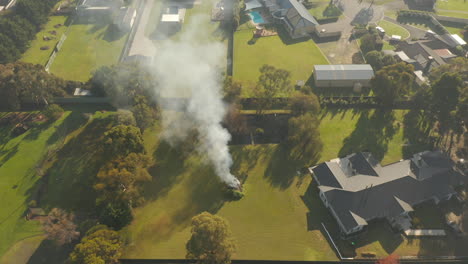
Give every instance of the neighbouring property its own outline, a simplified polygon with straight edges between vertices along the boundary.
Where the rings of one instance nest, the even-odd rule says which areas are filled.
[[[410,9],[425,10],[434,10],[436,3],[437,0],[405,0],[406,3]]]
[[[130,31],[133,26],[137,16],[137,10],[132,7],[126,7],[123,0],[84,0],[81,5],[78,5],[76,9],[77,11],[79,21],[87,21],[85,22],[93,21],[99,19],[108,19],[112,21],[121,31],[126,32]]]
[[[411,225],[405,227],[403,223],[409,223],[409,213],[413,211],[413,207],[424,202],[433,200],[436,204],[443,200],[448,200],[457,194],[454,188],[464,183],[465,177],[462,173],[455,169],[454,164],[446,155],[439,151],[426,151],[414,155],[409,159],[383,166],[375,159],[371,153],[357,153],[323,163],[309,169],[318,186],[320,197],[324,204],[331,212],[338,223],[344,238],[363,230],[372,220],[385,219],[396,229],[405,231],[409,229]]]
[[[246,2],[246,10],[252,10],[250,14],[255,24],[263,24],[268,21],[273,21],[284,26],[290,37],[294,39],[308,37],[317,30],[316,28],[319,24],[316,19],[312,16],[304,6],[296,0],[252,0]],[[264,10],[267,12],[262,12]]]
[[[353,88],[356,92],[360,92],[361,88],[370,86],[370,81],[374,76],[374,72],[370,64],[350,64],[348,65],[315,65],[313,74],[316,87],[324,88],[329,87],[349,87]]]

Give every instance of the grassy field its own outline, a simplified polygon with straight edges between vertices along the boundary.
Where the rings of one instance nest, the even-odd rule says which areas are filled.
[[[70,26],[70,30],[62,48],[51,68],[50,71],[60,77],[71,80],[83,81],[87,81],[91,75],[93,71],[102,66],[107,65],[111,65],[117,63],[121,52],[127,38],[128,34],[119,33],[116,28],[107,22],[98,21],[98,22],[86,24],[75,23]]]
[[[78,175],[83,178],[86,170],[92,169],[92,163],[88,160],[81,163],[87,157],[96,159],[91,152],[81,153],[83,149],[78,147],[83,145],[87,138],[80,135],[94,127],[94,122],[88,122],[83,113],[90,111],[76,107],[71,111],[66,111],[62,118],[52,123],[46,123],[33,128],[22,135],[14,138],[9,136],[10,126],[0,128],[0,183],[4,191],[0,196],[5,202],[0,211],[0,256],[3,256],[0,263],[26,263],[30,256],[35,252],[43,239],[41,227],[38,221],[26,221],[24,217],[28,201],[35,197],[38,201],[40,206],[46,210],[52,207],[58,207],[68,209],[76,209],[87,201],[84,197],[91,198],[80,187],[80,182],[76,181]],[[48,180],[47,188],[47,195],[41,196],[36,196],[41,180]],[[93,114],[91,120],[98,120],[110,114],[104,113]],[[87,137],[99,139],[99,132],[93,129]],[[64,153],[74,155],[72,163]],[[43,178],[37,175],[39,170],[44,174]],[[98,149],[95,144],[91,144],[94,150]],[[87,210],[84,206],[79,210]],[[67,171],[59,170],[66,167]],[[79,202],[79,206],[72,206]]]
[[[402,39],[405,39],[409,37],[411,35],[410,34],[407,30],[400,26],[391,22],[385,21],[386,20],[382,20],[377,24],[381,27],[384,28],[386,34],[390,36],[393,35],[398,35],[402,37]]]
[[[12,245],[17,241],[33,236],[42,234],[37,221],[26,221],[23,216],[27,208],[27,202],[33,191],[35,185],[40,178],[36,173],[36,168],[40,163],[48,150],[59,144],[60,135],[58,135],[56,127],[63,126],[70,113],[68,111],[62,118],[51,124],[40,125],[31,129],[22,135],[15,137],[11,137],[9,133],[13,126],[3,126],[0,131],[1,135],[0,154],[0,183],[3,190],[0,199],[4,202],[0,210],[0,256]]]
[[[29,49],[25,52],[20,60],[29,63],[45,65],[47,62],[54,48],[67,28],[64,24],[67,19],[67,16],[51,16],[47,24],[45,24],[43,29],[36,34],[36,38],[31,42]],[[52,40],[47,41],[42,38],[46,36],[53,38]],[[47,46],[51,48],[47,50],[41,50],[39,49],[44,46]],[[49,32],[55,31],[57,33],[54,35]],[[56,28],[55,25],[59,25],[63,25]]]
[[[437,13],[438,15],[445,16],[460,18],[464,18],[466,19],[468,15],[468,12],[464,11],[463,12],[447,11],[442,11],[438,10]]]
[[[185,243],[189,237],[189,225],[191,217],[203,211],[209,211],[225,217],[230,223],[238,248],[235,259],[316,260],[335,260],[336,256],[320,229],[321,222],[333,225],[334,223],[319,200],[313,188],[309,188],[311,180],[309,175],[296,175],[297,168],[289,161],[287,151],[279,145],[232,146],[231,151],[234,161],[233,171],[235,175],[247,174],[248,178],[244,186],[246,196],[238,202],[228,202],[224,201],[219,182],[210,167],[204,164],[198,154],[191,154],[187,159],[183,159],[178,151],[159,141],[155,135],[159,133],[158,127],[145,133],[145,141],[149,152],[154,154],[158,165],[150,171],[155,179],[146,188],[147,205],[137,209],[134,222],[123,232],[128,242],[125,251],[124,258],[183,258],[185,254]],[[400,126],[406,111],[395,111],[391,114],[372,111],[348,111],[322,111],[320,129],[324,145],[321,161],[327,160],[361,150],[371,151],[385,164],[397,161],[404,157],[404,129]],[[369,250],[377,251],[381,256],[390,253],[379,242],[369,241],[359,247],[357,252]],[[408,244],[402,243],[397,247],[401,252],[416,255],[418,246],[408,249]]]
[[[248,41],[252,39],[252,29],[238,30],[234,36],[234,78],[247,84],[255,83],[259,76],[259,68],[265,64],[276,66],[274,67],[285,69],[291,72],[291,79],[294,83],[298,80],[308,80],[312,73],[313,66],[317,64],[329,64],[326,58],[315,43],[311,40],[294,43],[285,42],[279,36],[275,36],[259,38],[254,44],[250,45]],[[251,95],[251,91],[245,88],[242,95],[247,97]]]
[[[464,0],[445,0],[443,1],[437,1],[436,8],[439,9],[448,10],[463,11],[468,13],[468,2]],[[466,18],[466,17],[467,16],[463,17]]]

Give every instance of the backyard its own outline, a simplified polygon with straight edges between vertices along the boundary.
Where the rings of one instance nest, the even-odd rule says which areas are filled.
[[[436,7],[438,15],[449,16],[453,17],[466,18],[468,17],[468,3],[464,0],[447,0],[443,1],[437,1]]]
[[[119,32],[117,28],[107,21],[96,21],[89,23],[82,23],[76,22],[71,25],[67,37],[50,70],[54,74],[65,79],[80,81],[87,81],[91,75],[93,71],[102,66],[111,65],[117,63],[127,38],[128,34],[123,34]]]
[[[198,155],[193,153],[186,159],[182,159],[180,153],[155,137],[160,128],[156,127],[145,132],[145,141],[149,152],[154,154],[158,166],[151,170],[154,180],[146,189],[147,205],[137,209],[134,222],[122,232],[128,242],[124,258],[183,258],[185,254],[185,245],[190,233],[189,225],[191,217],[203,211],[209,211],[225,217],[230,223],[238,248],[235,259],[315,260],[333,260],[337,257],[320,229],[321,221],[332,227],[335,223],[321,203],[314,189],[310,187],[311,179],[310,175],[297,173],[298,168],[289,160],[287,150],[281,145],[230,146],[234,161],[233,173],[237,175],[248,175],[244,188],[246,196],[238,202],[228,202],[223,199],[222,187],[210,167],[206,166]],[[361,150],[371,151],[385,164],[397,161],[405,156],[405,130],[401,124],[407,111],[397,111],[385,113],[374,111],[355,111],[351,110],[335,111],[330,110],[322,112],[320,129],[324,145],[321,162]],[[377,241],[361,242],[358,252],[369,250],[375,251],[380,255],[391,253]],[[419,247],[402,241],[393,250],[414,256],[418,253]],[[413,146],[413,151],[422,150],[424,146]]]
[[[234,34],[234,54],[233,58],[234,64],[234,78],[247,84],[251,84],[257,81],[259,74],[259,68],[265,64],[273,65],[273,66],[287,70],[291,72],[291,79],[294,83],[299,80],[307,81],[312,74],[313,66],[319,64],[329,64],[326,58],[316,44],[311,40],[296,42],[291,41],[287,37],[279,36],[261,37],[251,45],[249,42],[253,36],[253,29],[244,26]],[[251,91],[244,88],[243,96],[248,97],[251,95]]]
[[[28,63],[45,65],[49,58],[56,45],[67,28],[66,24],[67,18],[66,16],[51,16],[48,22],[41,31],[36,34],[36,38],[32,41],[30,46],[28,50],[22,55],[21,61],[28,62]],[[41,47],[50,47],[46,50],[41,50]],[[42,37],[48,37],[52,40],[46,40]]]

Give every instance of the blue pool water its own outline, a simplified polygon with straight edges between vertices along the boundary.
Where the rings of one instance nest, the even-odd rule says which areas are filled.
[[[262,24],[266,22],[264,21],[263,17],[260,14],[260,13],[256,11],[253,11],[249,13],[250,16],[254,23],[258,24]]]

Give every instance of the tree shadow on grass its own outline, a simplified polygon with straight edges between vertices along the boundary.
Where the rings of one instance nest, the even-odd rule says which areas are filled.
[[[429,135],[432,124],[424,117],[423,113],[419,110],[412,109],[404,116],[403,125],[403,135],[406,141],[403,147],[403,157],[407,158],[411,157],[414,153],[420,152],[425,150],[433,148],[433,143],[429,142],[431,141]]]
[[[102,33],[102,39],[108,42],[113,42],[118,40],[122,38],[126,33],[120,30],[119,29],[117,25],[113,24],[112,24],[107,27],[106,31]]]
[[[28,260],[27,264],[42,264],[65,263],[74,246],[70,245],[58,246],[53,241],[45,239],[41,243],[34,253]]]
[[[74,131],[86,123],[87,119],[82,113],[76,112],[71,112],[59,126],[56,126],[56,128],[54,132],[49,138],[47,141],[48,146],[49,145],[54,144],[60,140],[64,140],[67,135],[73,131]]]
[[[15,144],[15,146],[10,148],[6,150],[0,150],[0,167],[13,157],[15,156],[18,151],[19,143],[17,144]]]
[[[265,176],[269,181],[271,185],[283,190],[288,188],[292,183],[296,177],[304,177],[305,175],[302,171],[304,167],[304,162],[300,161],[292,160],[289,153],[289,149],[283,144],[279,144],[275,149],[270,160],[267,168],[265,172]]]
[[[56,153],[57,160],[53,165],[46,173],[48,181],[46,185],[47,191],[42,207],[47,208],[59,207],[67,210],[91,212],[94,210],[96,194],[93,188],[95,177],[100,167],[105,163],[108,158],[102,154],[101,144],[104,133],[114,123],[112,117],[94,119],[84,128],[82,132],[65,144],[61,150]]]
[[[399,128],[394,125],[395,117],[392,111],[377,110],[371,111],[363,111],[360,116],[355,129],[343,142],[343,145],[339,152],[339,156],[343,157],[350,154],[363,151],[372,153],[377,160],[381,161],[388,149],[388,143],[397,132]]]
[[[150,174],[153,176],[153,180],[145,184],[143,192],[144,194],[145,200],[155,200],[160,197],[165,196],[183,172],[185,168],[183,159],[178,150],[172,147],[166,141],[161,141],[157,147],[153,154],[156,164],[149,169]]]

